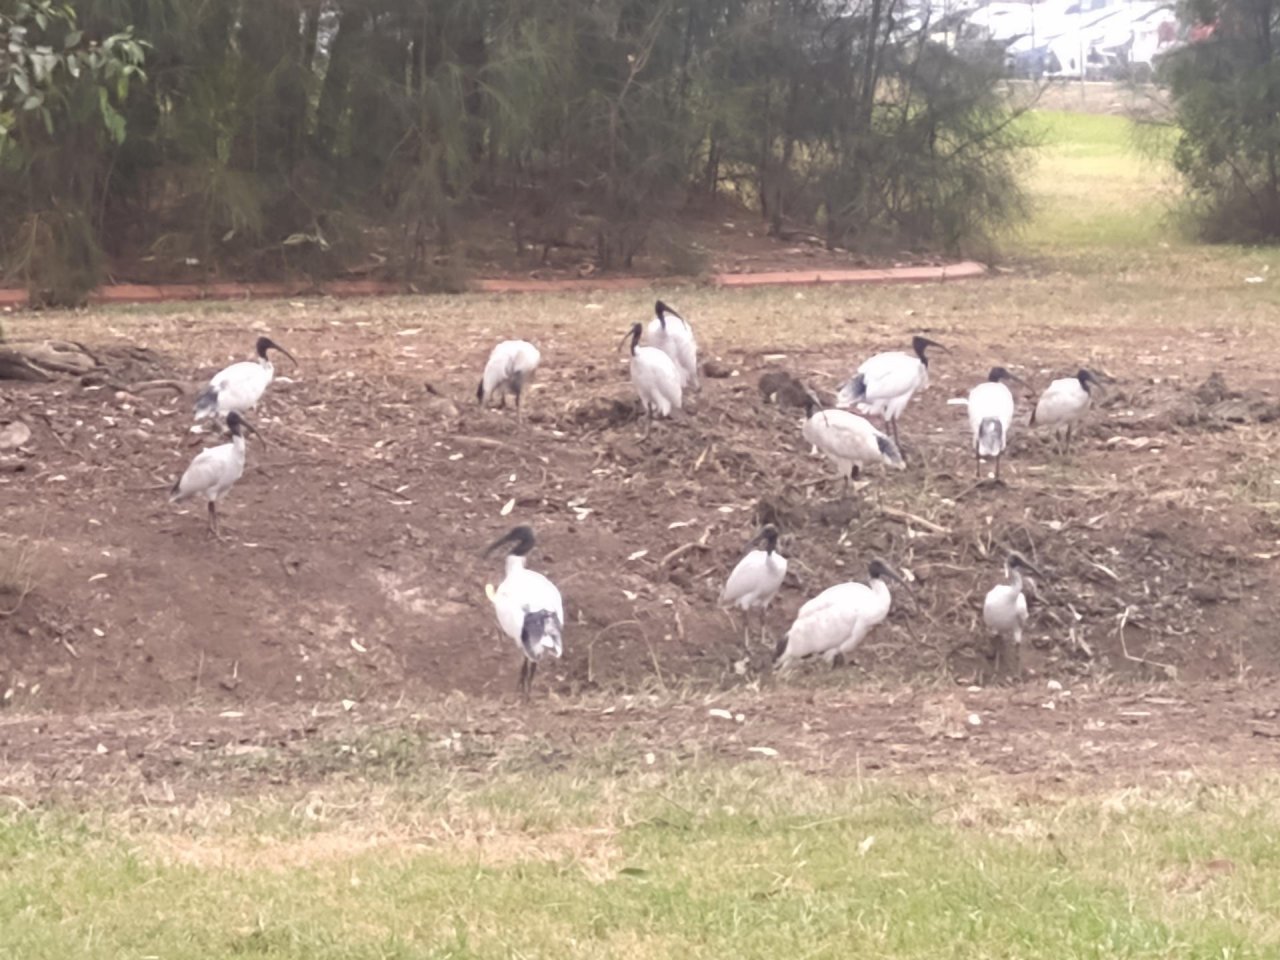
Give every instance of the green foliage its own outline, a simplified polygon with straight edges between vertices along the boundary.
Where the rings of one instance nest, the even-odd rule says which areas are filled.
[[[1229,241],[1254,242],[1280,239],[1280,6],[1273,0],[1204,0],[1186,6],[1184,17],[1215,24],[1212,35],[1166,56],[1160,72],[1173,97],[1177,125],[1181,132],[1174,153],[1174,162],[1189,191],[1192,213],[1202,237],[1212,242]]]
[[[9,238],[13,246],[6,253],[10,271],[23,275],[38,302],[75,303],[97,282],[100,257],[98,211],[107,183],[111,153],[126,140],[126,121],[121,109],[129,99],[132,83],[146,79],[142,69],[146,43],[134,38],[130,27],[97,41],[78,28],[75,10],[51,0],[18,0],[9,12],[0,13],[0,107],[0,213],[23,226]]]
[[[588,225],[600,267],[628,267],[643,249],[672,265],[697,261],[662,236],[681,208],[728,192],[758,209],[775,234],[797,226],[824,232],[830,245],[963,247],[1022,214],[1015,162],[1026,143],[998,90],[999,58],[994,51],[960,55],[929,40],[928,20],[905,27],[894,0],[596,0],[588,5],[572,0],[346,0],[300,5],[295,1],[73,0],[75,13],[44,0],[23,0],[24,77],[70,75],[70,67],[46,70],[44,46],[74,58],[81,81],[51,84],[60,96],[42,141],[30,127],[43,123],[49,90],[37,105],[10,96],[5,112],[22,131],[23,167],[45,146],[51,162],[76,167],[76,177],[56,179],[58,205],[40,201],[40,212],[69,205],[86,216],[106,254],[143,254],[208,270],[331,272],[371,237],[396,241],[391,267],[416,284],[461,270],[471,221],[491,210],[509,211],[517,249],[561,241],[571,226]],[[138,90],[143,47],[121,23],[146,38],[149,81]],[[49,194],[24,187],[8,199]]]

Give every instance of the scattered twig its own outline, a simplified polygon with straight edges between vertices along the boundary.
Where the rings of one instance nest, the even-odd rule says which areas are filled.
[[[710,547],[703,543],[697,541],[693,541],[682,545],[674,549],[661,558],[659,562],[659,567],[666,567],[675,560],[687,553],[693,550],[709,551]]]
[[[942,535],[949,535],[953,532],[948,528],[914,514],[891,507],[881,507],[882,516],[905,523],[914,523],[932,532]]]

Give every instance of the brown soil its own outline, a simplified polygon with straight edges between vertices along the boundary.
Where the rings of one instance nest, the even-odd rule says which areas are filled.
[[[991,672],[977,610],[1007,548],[1021,549],[1047,568],[1023,661],[1029,692],[981,694],[1018,738],[999,747],[1034,748],[1070,715],[1043,709],[1045,679],[1088,685],[1112,677],[1181,682],[1158,749],[1192,738],[1204,749],[1275,754],[1247,725],[1276,703],[1274,684],[1240,700],[1219,682],[1280,675],[1278,537],[1268,463],[1276,404],[1261,390],[1277,358],[1261,349],[1238,359],[1231,384],[1216,384],[1195,340],[1170,340],[1161,364],[1176,375],[1115,383],[1064,461],[1042,439],[1021,428],[1006,463],[1007,487],[975,485],[957,408],[944,404],[983,361],[980,344],[939,358],[931,388],[914,401],[903,426],[911,467],[844,501],[799,440],[799,412],[780,408],[756,388],[761,374],[785,369],[828,384],[882,342],[851,328],[840,348],[724,353],[725,379],[707,377],[688,414],[641,441],[622,361],[555,363],[580,348],[581,330],[566,322],[549,337],[523,431],[508,411],[475,411],[473,385],[491,337],[480,319],[449,337],[367,322],[378,305],[319,306],[278,325],[282,343],[319,342],[294,382],[277,381],[255,418],[271,445],[251,443],[250,466],[225,505],[226,543],[209,540],[200,507],[182,512],[166,503],[165,490],[206,437],[185,440],[190,400],[84,383],[0,384],[0,421],[21,418],[34,434],[21,452],[0,459],[0,609],[18,608],[0,623],[0,694],[22,721],[5,727],[10,757],[29,756],[48,731],[75,753],[104,736],[108,754],[170,718],[177,746],[224,708],[270,717],[249,738],[283,738],[313,704],[437,703],[456,690],[501,728],[514,684],[519,659],[496,631],[483,586],[500,578],[500,562],[479,552],[515,522],[533,522],[541,537],[531,563],[554,578],[567,599],[567,657],[538,676],[536,700],[682,688],[731,689],[765,676],[770,651],[759,643],[744,657],[740,632],[714,606],[719,587],[758,521],[778,521],[793,570],[771,618],[775,637],[803,601],[837,580],[862,577],[868,556],[882,554],[915,576],[916,611],[902,600],[843,675],[803,669],[757,703],[781,733],[808,714],[802,689],[872,676],[879,682],[924,684],[926,692],[894,698],[845,694],[855,715],[880,712],[885,763],[916,755],[893,752],[930,697],[953,703],[935,682],[970,684]],[[180,358],[235,354],[240,330],[178,322],[153,338],[154,351],[95,346],[117,383],[192,375]],[[1072,362],[1066,339],[1019,345],[1029,370],[1062,371]],[[1128,720],[1107,706],[1110,732],[1082,738],[1134,760]],[[1148,351],[1137,331],[1115,330],[1094,356],[1143,360]],[[28,734],[28,712],[144,710],[140,713],[42,721]],[[429,354],[438,377],[426,390],[420,373]],[[653,736],[677,736],[652,717]],[[938,734],[917,736],[927,756]]]

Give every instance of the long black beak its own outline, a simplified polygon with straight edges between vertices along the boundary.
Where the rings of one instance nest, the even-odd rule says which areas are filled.
[[[242,417],[240,420],[240,426],[253,434],[262,442],[265,447],[268,444],[264,436],[249,422]]]
[[[1026,571],[1029,573],[1046,580],[1049,579],[1043,572],[1024,558],[1019,555],[1016,560],[1010,563],[1010,567],[1015,567]]]
[[[290,352],[273,341],[270,341],[270,348],[274,349],[288,357],[293,365],[297,368],[298,364],[296,359]]]

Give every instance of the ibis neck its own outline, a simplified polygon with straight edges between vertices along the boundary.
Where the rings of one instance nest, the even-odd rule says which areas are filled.
[[[525,569],[525,562],[524,557],[513,554],[509,554],[506,558],[505,563],[505,571],[507,576],[511,576],[514,573]]]
[[[1010,571],[1010,585],[1015,593],[1021,593],[1023,589],[1023,578],[1021,573],[1016,567]]]
[[[237,455],[243,458],[245,451],[245,441],[243,435],[239,433],[233,434],[231,442]]]

